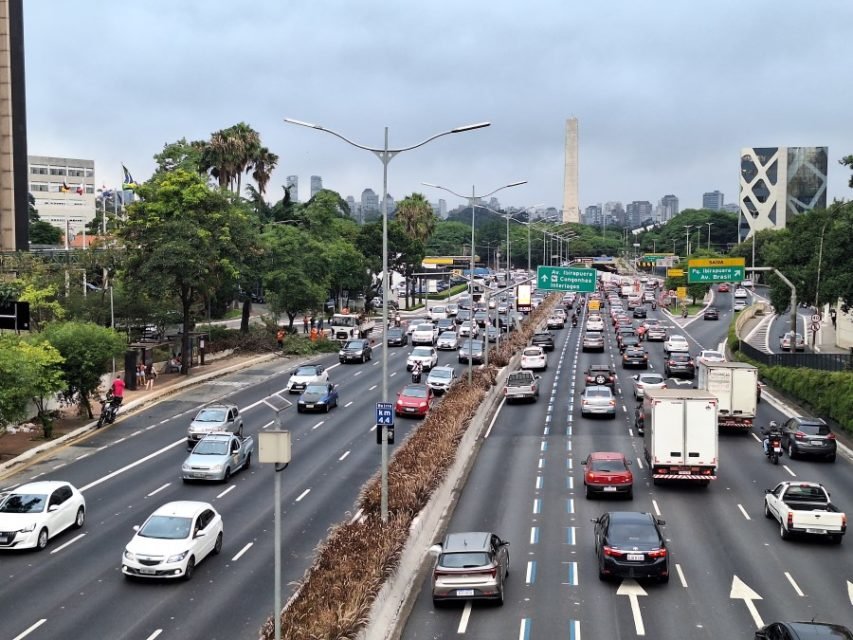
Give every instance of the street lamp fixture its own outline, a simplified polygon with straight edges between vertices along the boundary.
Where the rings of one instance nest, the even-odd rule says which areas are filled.
[[[384,127],[384,143],[382,147],[372,147],[356,143],[340,133],[317,124],[285,117],[284,122],[313,129],[328,133],[357,148],[371,152],[379,159],[383,166],[383,195],[381,203],[382,231],[382,266],[383,270],[382,283],[383,298],[382,317],[382,325],[384,330],[388,325],[389,278],[388,269],[388,231],[387,186],[388,165],[392,159],[401,153],[418,148],[440,137],[480,129],[490,126],[490,122],[483,122],[461,126],[435,134],[414,145],[391,149],[389,145],[389,127]],[[388,521],[388,489],[387,466],[388,460],[387,427],[384,425],[376,427],[382,430],[381,437],[381,519],[383,523]],[[381,361],[382,374],[381,399],[383,403],[389,403],[388,382],[388,362],[387,349],[383,347]],[[472,262],[473,260],[473,239],[472,241]]]

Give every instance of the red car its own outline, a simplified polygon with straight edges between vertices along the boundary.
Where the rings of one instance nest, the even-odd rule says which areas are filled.
[[[421,417],[426,415],[428,412],[434,397],[432,390],[426,384],[407,384],[398,394],[395,406],[395,414],[399,416],[404,415]]]
[[[728,293],[730,290],[729,285],[725,283],[722,283],[718,285],[718,292],[724,293]]]
[[[630,500],[633,496],[633,475],[629,467],[631,463],[622,453],[614,452],[593,452],[581,463],[585,466],[584,477],[584,484],[587,498],[591,498],[596,494],[616,494],[625,496]]]

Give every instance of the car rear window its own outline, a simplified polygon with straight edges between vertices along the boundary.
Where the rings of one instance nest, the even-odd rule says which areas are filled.
[[[681,362],[686,362],[690,360],[690,355],[687,353],[671,353],[670,356],[670,360]]]
[[[419,398],[427,398],[427,393],[426,388],[418,386],[411,386],[405,388],[403,392],[404,396]]]
[[[442,554],[439,563],[440,566],[448,568],[470,568],[481,567],[490,564],[489,554],[482,552],[465,552],[463,553],[448,553]]]
[[[540,349],[526,349],[523,353],[524,356],[540,356],[542,353]]]
[[[791,485],[788,489],[785,495],[786,498],[808,500],[817,500],[824,501],[826,500],[826,496],[824,492],[820,487]]]
[[[585,339],[593,339],[597,340],[602,338],[602,333],[598,332],[587,332],[585,335]]]
[[[830,429],[827,424],[809,423],[802,423],[798,425],[798,430],[808,435],[826,435],[830,433]]]
[[[599,459],[595,460],[592,460],[589,466],[591,471],[602,472],[612,472],[625,471],[627,468],[624,461],[621,459]]]
[[[660,384],[664,382],[664,378],[659,375],[650,375],[646,376],[641,376],[640,381],[644,384]]]
[[[586,394],[589,397],[611,397],[611,393],[609,388],[604,387],[600,388],[591,388],[587,389]]]
[[[608,534],[609,540],[611,544],[622,546],[641,544],[655,544],[660,542],[659,537],[654,527],[650,524],[634,523],[629,524],[615,523],[610,526]]]

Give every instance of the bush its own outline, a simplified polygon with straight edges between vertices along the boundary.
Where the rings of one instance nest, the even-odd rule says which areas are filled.
[[[269,353],[277,351],[278,347],[275,337],[277,326],[273,325],[250,325],[248,333],[242,333],[238,330],[214,325],[197,330],[204,331],[210,330],[209,339],[208,353],[214,353],[232,349],[236,352],[259,353]],[[313,342],[303,334],[288,334],[285,339],[282,353],[286,355],[308,355],[316,353],[326,353],[339,351],[340,346],[338,342],[322,339]]]
[[[761,377],[783,392],[801,402],[820,417],[827,417],[836,422],[847,432],[853,433],[853,372],[829,372],[804,368],[782,367],[770,367],[758,364]]]

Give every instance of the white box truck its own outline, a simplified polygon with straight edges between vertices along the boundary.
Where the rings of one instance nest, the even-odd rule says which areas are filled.
[[[751,428],[756,415],[758,398],[758,369],[751,364],[740,362],[706,362],[700,359],[698,365],[698,377],[697,388],[713,394],[718,400],[718,424],[720,428],[729,429],[747,430]]]
[[[650,389],[645,392],[643,401],[644,421],[644,454],[655,485],[661,480],[697,482],[705,486],[717,476],[718,454],[717,397],[705,391],[694,389]]]

